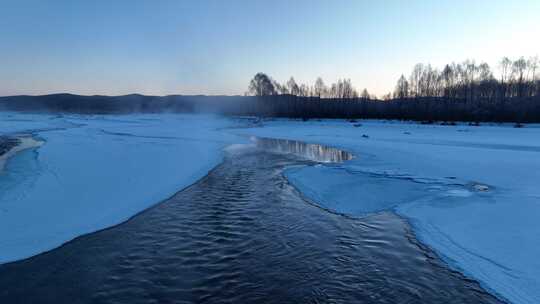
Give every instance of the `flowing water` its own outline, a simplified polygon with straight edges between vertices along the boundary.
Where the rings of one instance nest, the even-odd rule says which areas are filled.
[[[304,146],[300,143],[280,141],[277,146],[269,140],[255,140],[257,147],[231,149],[224,162],[200,181],[163,202],[120,225],[78,238],[56,249],[29,259],[0,266],[0,303],[296,303],[499,303],[496,299],[482,290],[478,284],[449,269],[431,252],[415,240],[406,222],[392,213],[382,213],[360,219],[346,217],[330,213],[307,202],[281,175],[285,166],[314,163],[304,157],[322,161],[339,161],[349,159],[352,155],[331,148]],[[293,153],[273,153],[267,149]]]

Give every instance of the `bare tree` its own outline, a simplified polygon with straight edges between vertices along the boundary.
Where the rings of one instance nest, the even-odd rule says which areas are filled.
[[[389,92],[388,93],[383,95],[382,98],[382,100],[386,101],[390,101],[392,98],[392,94],[393,93]]]
[[[309,86],[305,84],[301,84],[299,87],[299,96],[305,97],[309,97],[310,95],[310,90]]]
[[[535,57],[530,57],[527,61],[527,69],[528,69],[527,73],[527,77],[528,81],[530,84],[527,89],[527,96],[533,96],[535,92],[536,80],[536,71],[538,68],[538,56],[533,56]]]
[[[272,79],[273,84],[276,92],[276,94],[288,94],[288,90],[286,86],[281,84],[278,82]]]
[[[419,63],[420,64],[415,65],[411,74],[409,82],[411,87],[411,92],[415,97],[419,97],[420,96],[421,76],[422,78],[423,68],[424,70],[423,64]]]
[[[507,57],[503,57],[499,64],[499,65],[501,72],[501,98],[503,99],[505,98],[507,94],[507,90],[509,79],[509,75],[510,69],[512,65],[512,61]]]
[[[474,60],[467,60],[463,63],[464,69],[464,80],[466,84],[467,88],[467,92],[466,99],[469,100],[473,100],[474,98],[474,85],[476,81],[476,77],[478,69],[476,64]]]
[[[364,88],[360,95],[360,98],[367,100],[370,99],[370,95],[367,89],[365,88]]]
[[[296,96],[300,95],[300,88],[292,76],[287,82],[287,86],[289,93]]]
[[[249,91],[252,95],[259,96],[276,95],[276,90],[274,85],[274,81],[270,77],[263,73],[257,73],[251,81],[250,80]]]
[[[513,62],[512,69],[512,77],[513,79],[516,83],[516,91],[517,97],[523,97],[524,86],[525,78],[524,78],[526,67],[527,69],[527,64],[526,60],[522,57],[521,58]]]
[[[341,90],[341,96],[340,98],[344,99],[348,99],[356,97],[358,95],[355,89],[352,84],[351,80],[349,79],[345,79],[342,81]]]
[[[328,93],[328,89],[321,77],[318,77],[316,80],[314,87],[314,94],[315,96],[320,98],[322,97],[326,97]]]
[[[397,83],[394,94],[395,98],[402,99],[407,98],[409,95],[409,84],[403,74],[402,74]]]
[[[442,79],[443,83],[443,96],[447,98],[448,100],[452,95],[453,97],[452,92],[455,85],[455,72],[453,66],[447,64],[443,70],[441,74]]]

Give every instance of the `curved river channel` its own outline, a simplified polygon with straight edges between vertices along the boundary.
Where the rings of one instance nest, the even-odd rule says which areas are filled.
[[[224,162],[195,184],[118,226],[80,237],[56,249],[22,261],[0,265],[0,303],[315,303],[500,303],[476,283],[449,269],[429,250],[416,241],[407,222],[389,211],[362,218],[351,218],[331,213],[305,200],[281,175],[285,167],[295,165],[312,165],[318,162],[337,162],[350,159],[352,155],[336,149],[290,141],[255,139],[255,145],[236,146],[229,149]]]

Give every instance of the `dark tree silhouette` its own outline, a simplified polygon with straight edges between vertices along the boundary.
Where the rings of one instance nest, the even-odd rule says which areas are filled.
[[[256,96],[262,96],[273,95],[277,94],[274,82],[270,77],[263,73],[257,73],[251,81],[249,87],[249,92]]]
[[[296,96],[300,95],[300,88],[292,76],[287,82],[286,87],[287,85],[288,91],[289,93]]]
[[[328,89],[321,77],[318,77],[315,83],[313,93],[314,96],[317,97],[321,98],[322,97],[326,97],[328,93]]]
[[[367,89],[365,87],[360,95],[361,98],[365,100],[366,100],[370,99],[370,95]]]
[[[438,120],[447,121],[495,121],[540,122],[540,80],[537,76],[538,58],[534,57],[527,59],[523,57],[513,60],[505,57],[499,62],[500,78],[495,78],[490,66],[486,63],[469,60],[459,63],[446,64],[440,70],[429,64],[416,63],[408,79],[403,74],[399,77],[393,93],[389,93],[380,97],[384,102],[372,95],[365,88],[359,95],[349,79],[341,79],[327,87],[321,77],[317,78],[314,85],[298,84],[292,76],[285,84],[280,84],[264,74],[258,74],[250,84],[250,93],[257,96],[278,95],[270,98],[258,99],[256,103],[250,105],[252,115],[261,115],[308,118],[312,117],[345,118],[379,118],[420,120],[430,122]],[[235,112],[227,110],[227,114]]]
[[[409,95],[409,84],[403,74],[402,74],[400,78],[399,78],[395,89],[394,96],[396,98],[403,99],[408,97]]]

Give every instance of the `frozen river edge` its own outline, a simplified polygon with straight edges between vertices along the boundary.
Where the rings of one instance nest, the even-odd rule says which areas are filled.
[[[358,219],[333,214],[311,206],[286,180],[282,173],[283,168],[292,165],[313,164],[312,160],[330,162],[351,158],[347,154],[336,149],[290,141],[278,141],[270,139],[255,139],[255,144],[235,145],[227,149],[225,160],[201,180],[119,225],[79,237],[54,250],[23,261],[0,265],[0,285],[7,286],[0,293],[0,302],[93,303],[102,300],[106,302],[167,302],[179,299],[191,302],[230,300],[239,303],[265,302],[274,303],[293,302],[300,303],[332,301],[352,303],[369,299],[396,302],[415,302],[420,299],[427,303],[501,303],[480,288],[476,283],[449,269],[428,250],[412,239],[410,227],[401,218],[389,212]],[[308,156],[308,160],[288,154]],[[27,286],[34,286],[30,292]]]
[[[523,129],[495,125],[478,127],[464,125],[444,126],[378,121],[349,122],[341,120],[303,121],[279,120],[265,121],[261,126],[242,131],[242,134],[295,140],[332,146],[354,153],[356,158],[339,166],[331,165],[290,168],[286,173],[288,180],[309,198],[328,209],[351,216],[362,216],[391,209],[408,220],[419,240],[431,248],[453,268],[480,282],[485,288],[508,302],[533,304],[540,301],[540,263],[536,257],[540,254],[540,226],[536,219],[540,213],[540,189],[537,182],[540,178],[539,142],[540,130],[535,124]]]
[[[115,225],[125,221],[135,214],[167,198],[201,178],[222,161],[224,146],[243,140],[237,136],[224,134],[221,129],[232,126],[233,122],[226,119],[207,115],[160,115],[92,116],[1,113],[0,127],[2,135],[31,134],[44,142],[40,149],[27,149],[10,158],[0,178],[0,263],[23,259],[55,248],[76,237]]]
[[[23,152],[9,164],[13,170],[0,194],[0,228],[14,233],[1,235],[0,247],[18,250],[2,252],[4,261],[15,260],[51,249],[79,235],[102,229],[123,221],[193,183],[221,162],[223,147],[245,140],[244,135],[294,139],[333,146],[352,152],[359,157],[342,165],[293,168],[286,172],[286,177],[306,195],[331,210],[355,216],[391,209],[410,220],[418,238],[445,259],[452,267],[478,280],[489,290],[513,303],[536,303],[538,287],[537,262],[534,257],[538,250],[538,230],[534,219],[538,214],[538,193],[535,181],[538,174],[537,146],[534,139],[538,134],[538,128],[517,130],[505,127],[442,127],[374,122],[365,122],[360,129],[345,121],[304,122],[282,121],[267,122],[262,128],[230,129],[231,121],[217,117],[165,116],[82,117],[33,116],[21,123],[22,115],[16,114],[15,123],[3,128],[12,132],[34,130],[46,143],[35,153]],[[152,166],[136,160],[146,159],[149,155],[157,155],[157,162]],[[101,171],[104,161],[114,174],[105,177]],[[122,201],[119,189],[129,189],[129,198]],[[149,178],[159,186],[148,190]],[[30,163],[33,174],[27,174],[26,163]],[[111,149],[106,153],[100,151],[105,144]],[[46,204],[33,210],[36,201]],[[97,180],[101,181],[89,190],[88,185]],[[191,131],[194,124],[199,125],[197,132]],[[71,203],[70,198],[79,198],[76,204]],[[490,191],[480,191],[486,185]],[[65,193],[66,186],[74,190]],[[126,202],[116,206],[110,203]],[[492,173],[504,171],[504,175]]]

